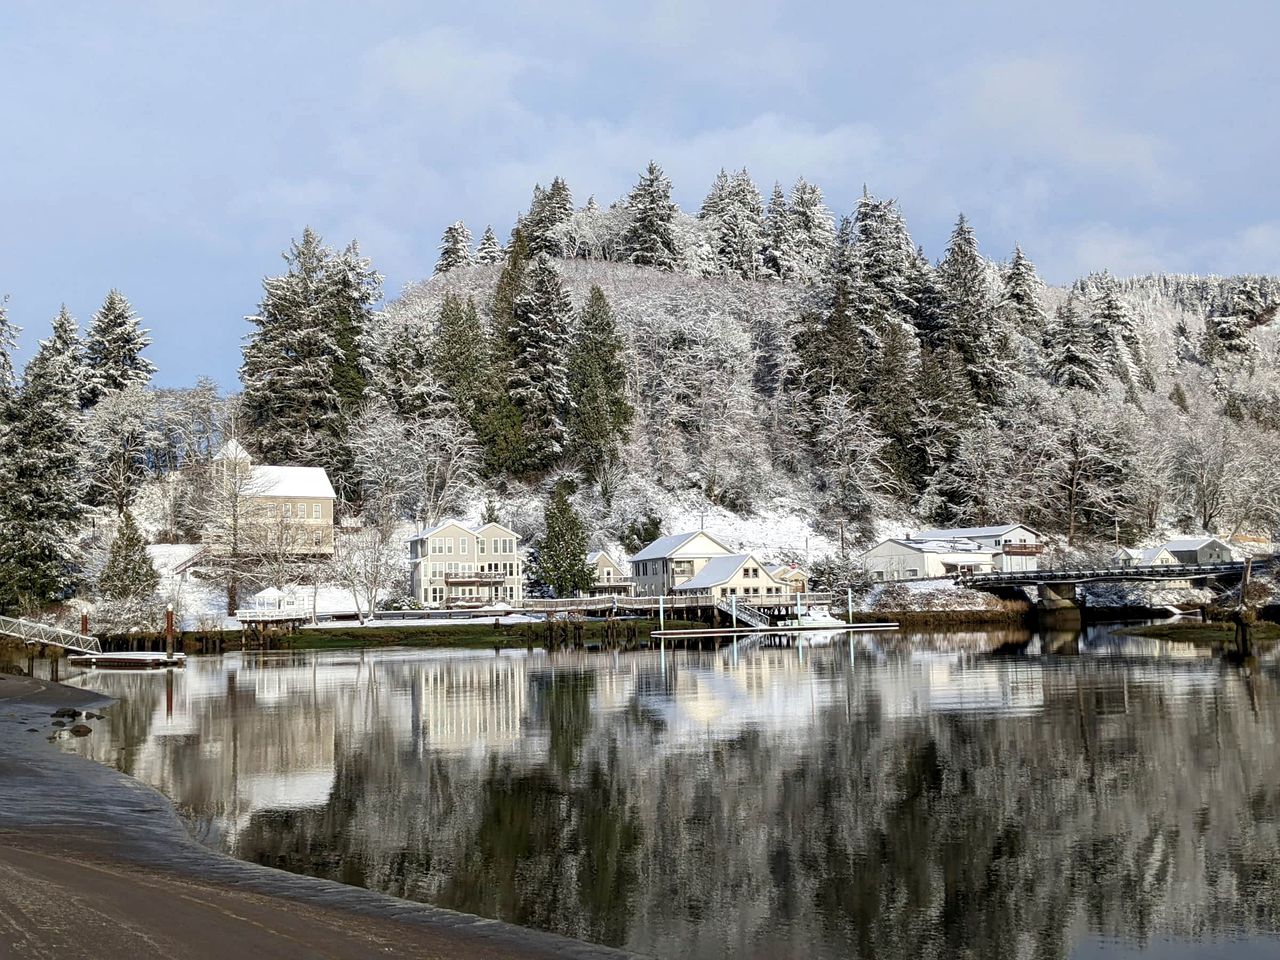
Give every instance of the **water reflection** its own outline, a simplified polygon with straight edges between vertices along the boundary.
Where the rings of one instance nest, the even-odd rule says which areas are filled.
[[[1062,643],[1015,635],[1033,654],[993,657],[973,653],[1002,639],[979,633],[916,647],[915,639],[869,634],[830,644],[638,655],[431,655],[418,651],[195,658],[178,674],[94,674],[91,684],[123,699],[97,734],[68,745],[153,783],[188,810],[207,841],[244,858],[663,957],[1042,957],[1126,955],[1138,948],[1276,931],[1280,888],[1280,690],[1269,670],[1250,678],[1193,651],[1098,634],[1072,640],[1078,656],[1053,655]]]

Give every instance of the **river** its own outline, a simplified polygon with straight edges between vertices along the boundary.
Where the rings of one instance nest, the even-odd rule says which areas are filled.
[[[203,842],[245,859],[662,957],[833,958],[1275,956],[1280,945],[1280,682],[1270,666],[1249,675],[1190,647],[1118,638],[1105,628],[1067,644],[1034,638],[1027,652],[993,657],[975,651],[1020,634],[929,637],[853,634],[829,644],[663,654],[466,654],[415,650],[250,654],[191,659],[183,672],[71,674],[68,679],[120,698],[92,736],[63,746],[128,772],[172,797]]]

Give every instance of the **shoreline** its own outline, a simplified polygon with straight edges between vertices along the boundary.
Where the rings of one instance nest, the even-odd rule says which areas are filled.
[[[380,953],[421,958],[625,958],[635,954],[234,859],[194,840],[172,802],[157,790],[111,768],[64,751],[48,741],[54,709],[103,710],[114,701],[93,692],[49,681],[0,674],[0,955],[21,958],[99,958],[104,956],[216,958],[239,952],[249,956],[361,958]]]

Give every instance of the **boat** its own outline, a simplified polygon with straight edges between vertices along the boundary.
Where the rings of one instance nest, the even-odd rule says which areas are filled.
[[[800,610],[795,618],[781,622],[778,626],[782,628],[791,628],[814,629],[829,628],[839,630],[849,629],[849,624],[833,616],[828,608],[824,606],[812,606]]]

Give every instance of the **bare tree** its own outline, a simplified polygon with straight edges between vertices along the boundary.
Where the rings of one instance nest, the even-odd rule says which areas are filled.
[[[337,580],[349,590],[357,608],[357,614],[362,625],[371,618],[383,593],[404,575],[407,563],[403,542],[397,537],[394,524],[389,523],[377,523],[339,537],[331,567]]]

